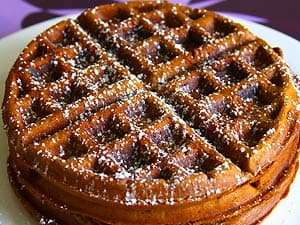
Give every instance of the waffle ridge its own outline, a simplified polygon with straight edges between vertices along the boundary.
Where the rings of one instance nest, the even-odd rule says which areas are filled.
[[[9,74],[3,106],[3,119],[8,130],[10,154],[9,167],[12,182],[17,188],[23,184],[27,185],[25,199],[35,199],[28,207],[38,209],[31,212],[38,217],[40,224],[51,224],[51,220],[60,224],[129,224],[253,224],[263,217],[275,205],[276,193],[280,196],[285,192],[296,170],[299,127],[298,97],[290,76],[291,71],[276,51],[241,25],[208,10],[190,8],[165,2],[131,2],[99,6],[85,11],[75,19],[64,20],[39,35],[23,51]],[[255,210],[260,208],[259,202],[265,202],[267,208],[255,219]],[[87,201],[88,212],[79,204],[81,198]],[[38,200],[44,193],[46,197],[42,205]],[[166,212],[176,215],[172,218],[165,216]],[[250,216],[243,217],[249,209]],[[54,189],[49,190],[47,183]]]

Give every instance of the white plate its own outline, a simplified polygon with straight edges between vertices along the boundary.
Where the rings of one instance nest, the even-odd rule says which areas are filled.
[[[18,225],[22,224],[27,225],[31,225],[35,224],[31,217],[29,215],[23,208],[15,196],[9,184],[6,171],[6,162],[8,154],[7,140],[6,135],[3,129],[2,115],[1,114],[0,123],[0,205],[0,225]],[[39,33],[41,32],[51,25],[61,20],[61,18],[57,18],[33,26],[18,32],[0,40],[0,102],[2,103],[4,93],[4,89],[6,77],[12,65],[20,52],[27,44],[31,40]],[[299,61],[300,49],[300,42],[284,34],[264,26],[243,20],[235,18],[233,19],[245,25],[256,34],[269,42],[273,46],[279,46],[283,49],[284,57],[286,61],[297,75],[300,75],[300,65]],[[300,170],[299,170],[295,180],[291,187],[290,191],[287,197],[280,202],[276,207],[265,219],[261,225],[299,225],[300,221],[300,207],[298,206],[300,201]]]

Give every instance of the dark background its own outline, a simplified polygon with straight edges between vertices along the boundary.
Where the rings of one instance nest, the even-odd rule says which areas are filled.
[[[300,31],[299,27],[300,19],[300,0],[287,0],[283,1],[277,0],[172,0],[169,1],[180,3],[194,7],[204,7],[208,9],[239,17],[261,23],[265,25],[287,34],[299,40],[300,40]],[[3,13],[0,12],[0,38],[20,29],[48,19],[73,13],[78,13],[86,8],[95,6],[101,4],[123,1],[124,0],[10,0],[2,2],[0,9]]]

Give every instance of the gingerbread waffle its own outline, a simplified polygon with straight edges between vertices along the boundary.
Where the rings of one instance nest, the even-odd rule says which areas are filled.
[[[298,168],[299,116],[298,98],[290,69],[282,59],[281,51],[272,47],[241,25],[208,10],[191,8],[166,2],[131,2],[99,6],[85,11],[75,19],[64,20],[39,35],[25,48],[16,61],[8,76],[3,106],[3,119],[7,130],[9,145],[8,173],[15,192],[39,224],[94,224],[207,224],[256,224],[263,219],[287,192]]]

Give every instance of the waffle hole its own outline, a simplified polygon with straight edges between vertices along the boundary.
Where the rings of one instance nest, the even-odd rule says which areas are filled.
[[[252,63],[256,69],[261,70],[266,67],[274,63],[274,61],[271,56],[264,47],[260,46],[256,51],[253,62]]]
[[[244,61],[252,66],[258,70],[261,70],[265,68],[274,63],[274,61],[272,57],[268,51],[262,46],[260,46],[255,49],[244,53],[241,57]]]
[[[211,32],[214,36],[218,38],[222,38],[232,33],[236,30],[235,26],[234,26],[228,22],[220,19],[215,18],[213,28],[208,32]]]
[[[65,30],[62,31],[62,33],[61,37],[57,38],[56,40],[52,40],[58,49],[59,48],[69,46],[75,43],[76,42],[78,42],[78,38],[76,34],[74,32],[71,27],[66,27]]]
[[[141,24],[138,26],[136,26],[129,30],[124,34],[122,36],[126,41],[130,43],[134,43],[145,40],[153,35],[153,31],[147,28]]]
[[[60,145],[58,150],[59,156],[63,159],[68,160],[66,159],[71,159],[80,157],[84,155],[88,152],[88,148],[84,144],[76,135],[77,134],[72,134],[68,140],[64,145]]]
[[[33,81],[43,84],[54,82],[59,79],[62,75],[59,71],[59,67],[58,67],[53,64],[55,63],[51,61],[48,63],[42,64],[37,67],[39,68],[29,68],[27,71],[30,75]]]
[[[41,78],[42,78],[44,74],[40,71],[37,69],[33,69],[31,68],[27,70],[31,77],[35,80],[41,80]]]
[[[105,156],[101,156],[103,157],[98,158],[95,163],[93,168],[93,172],[99,174],[103,173],[109,175],[114,175],[118,172],[120,172],[120,167],[114,159],[110,157]]]
[[[215,75],[220,81],[226,85],[231,86],[239,82],[248,76],[248,73],[241,68],[236,63],[232,62],[228,64],[225,67],[218,71],[215,71]]]
[[[71,20],[65,20],[57,24],[55,28],[56,32],[52,32],[54,31],[51,29],[46,34],[45,33],[46,37],[44,42],[49,46],[59,48],[71,45],[78,41],[78,34],[76,34],[77,30],[76,30],[74,25],[69,21]]]
[[[202,172],[206,174],[213,170],[218,166],[222,164],[220,161],[215,158],[211,156],[207,153],[205,152],[201,152],[195,159],[188,168],[189,172],[194,173]]]
[[[181,40],[178,41],[177,44],[181,44],[183,48],[187,51],[191,51],[196,48],[198,48],[205,43],[204,39],[201,34],[198,33],[192,29],[191,28],[188,32],[186,37]]]
[[[162,43],[158,43],[158,45],[151,47],[153,48],[148,49],[148,51],[146,54],[147,58],[153,62],[153,64],[162,64],[167,62],[170,61],[178,55],[171,49],[167,48],[167,46]]]
[[[111,66],[107,65],[106,65],[103,71],[102,71],[98,74],[95,76],[97,80],[97,87],[99,87],[108,86],[117,82],[123,79],[123,77],[121,73],[117,70]]]
[[[60,93],[57,95],[54,94],[53,97],[58,104],[62,106],[64,106],[70,104],[71,104],[84,97],[87,95],[87,92],[85,88],[81,86],[75,85],[77,84],[73,84],[69,87],[67,87],[64,89],[62,94]]]
[[[166,127],[165,127],[154,134],[151,139],[159,148],[166,152],[170,154],[172,154],[176,152],[181,148],[186,145],[190,143],[191,139],[188,135],[183,129],[185,129],[175,124],[173,124]]]
[[[259,180],[251,183],[250,184],[251,186],[255,188],[258,188],[260,184],[260,181]]]
[[[196,20],[203,17],[204,15],[203,11],[202,11],[198,9],[187,9],[189,10],[185,10],[184,13],[184,14],[190,18],[190,19],[195,20]]]
[[[265,105],[270,105],[274,99],[274,93],[270,93],[269,91],[265,89],[260,85],[256,83],[248,86],[241,86],[243,87],[242,89],[238,91],[238,95],[242,98],[245,103],[250,104],[248,103],[253,103],[260,107],[267,106]]]
[[[21,78],[18,78],[16,81],[18,85],[18,91],[17,98],[21,98],[25,97],[25,96],[28,92],[29,89],[25,83]]]
[[[84,69],[94,64],[98,61],[99,57],[94,53],[88,49],[86,48],[85,48],[81,50],[78,56],[76,56],[74,66],[79,69]]]
[[[146,147],[147,146],[144,146],[140,143],[138,143],[133,146],[132,145],[131,153],[127,160],[124,160],[124,162],[122,166],[129,172],[134,172],[144,167],[145,166],[155,162],[155,158]]]
[[[216,89],[212,83],[204,76],[200,75],[200,76],[193,77],[187,81],[183,84],[182,84],[180,88],[185,92],[190,94],[193,98],[198,99],[200,99],[213,93],[216,92]]]
[[[181,16],[180,18],[177,13],[172,12],[168,12],[166,15],[165,20],[165,25],[170,28],[176,28],[182,26],[184,24],[184,20]]]
[[[32,105],[26,109],[22,110],[22,118],[24,122],[25,125],[27,125],[35,123],[43,118],[44,118],[50,114],[50,112],[46,110],[46,107],[44,107],[39,103],[40,102],[36,100],[34,101],[33,101]]]
[[[271,76],[270,82],[275,85],[279,87],[283,87],[285,84],[285,80],[286,82],[287,76],[285,74],[278,71],[276,71],[272,77]]]
[[[160,172],[159,176],[156,178],[160,179],[169,180],[172,178],[174,172],[169,168],[167,167],[165,168],[163,168]]]
[[[226,120],[227,121],[235,119],[237,117],[234,113],[234,109],[233,111],[232,106],[230,103],[223,99],[222,99],[214,101],[214,102],[209,108],[210,113],[216,118],[222,118]],[[213,127],[212,129],[214,129]]]
[[[110,117],[106,119],[108,120],[101,120],[100,118],[96,125],[87,130],[89,134],[97,143],[102,144],[110,143],[122,138],[126,135],[125,134],[129,132],[129,127],[128,127],[121,122],[114,118]]]
[[[33,60],[40,57],[44,56],[47,52],[47,46],[45,44],[41,43],[40,45],[39,43],[35,51],[32,53],[31,60]]]
[[[250,147],[252,147],[258,144],[258,142],[262,139],[264,135],[269,129],[269,128],[266,123],[259,122],[253,121],[251,128],[240,137],[242,141],[243,141]]]
[[[274,103],[272,108],[269,109],[271,109],[270,118],[273,120],[275,120],[279,114],[279,113],[281,110],[283,106],[283,101],[282,99],[278,99],[278,102],[277,100],[275,105]]]
[[[160,119],[163,116],[164,112],[161,108],[161,107],[148,100],[144,101],[146,102],[143,101],[128,110],[126,110],[126,114],[133,122],[136,126],[141,127],[151,124],[156,121]]]

